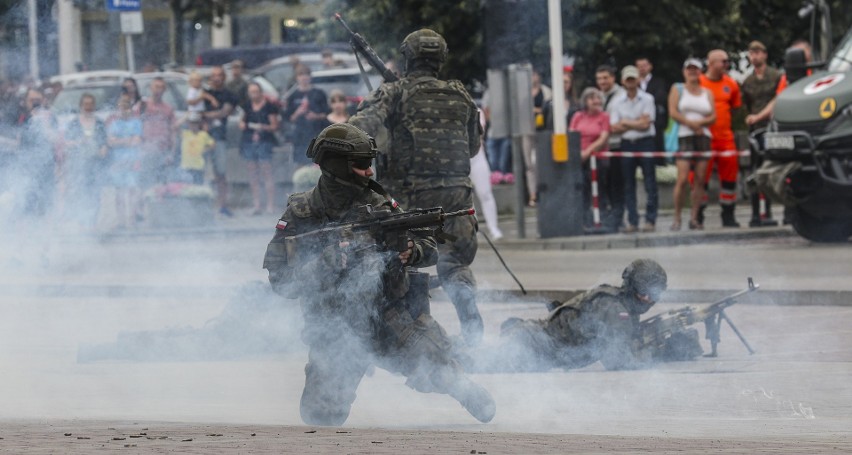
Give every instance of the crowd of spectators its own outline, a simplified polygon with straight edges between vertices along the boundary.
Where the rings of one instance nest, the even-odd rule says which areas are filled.
[[[242,62],[232,62],[229,75],[222,66],[213,68],[205,84],[199,74],[191,73],[185,99],[188,112],[180,115],[162,98],[167,86],[162,78],[152,78],[144,99],[136,81],[128,77],[122,84],[121,97],[98,107],[94,95],[82,94],[75,117],[61,126],[50,109],[51,101],[62,88],[60,84],[2,81],[0,85],[0,173],[7,177],[0,192],[14,190],[16,211],[31,216],[43,216],[51,210],[84,229],[95,229],[104,186],[115,189],[116,227],[133,226],[146,217],[141,195],[152,187],[173,181],[210,186],[215,190],[216,207],[222,216],[233,216],[227,193],[228,120],[236,112],[239,154],[247,171],[252,203],[247,212],[255,215],[279,211],[284,201],[277,201],[272,159],[274,148],[280,144],[282,127],[289,127],[296,173],[316,174],[303,152],[323,127],[349,119],[348,99],[340,90],[328,93],[312,85],[310,67],[293,60],[293,87],[277,100],[267,99],[261,86],[244,76]],[[751,132],[767,126],[775,96],[787,85],[783,73],[767,65],[766,47],[756,40],[748,45],[748,57],[754,72],[740,85],[727,74],[730,62],[726,51],[710,50],[705,61],[690,57],[684,61],[679,82],[672,84],[653,72],[652,60],[643,56],[621,69],[604,64],[596,68],[594,86],[584,88],[578,98],[571,67],[562,72],[564,93],[554,94],[538,72],[533,72],[531,94],[536,130],[552,128],[555,121],[564,121],[569,130],[580,132],[584,180],[583,224],[592,228],[591,157],[595,156],[602,227],[611,232],[656,231],[659,193],[655,166],[673,161],[678,172],[673,191],[675,214],[670,230],[681,230],[686,194],[691,193],[688,229],[703,229],[707,184],[714,170],[718,173],[723,227],[739,226],[733,211],[737,198],[738,161],[731,123],[734,111],[744,104],[748,110],[745,122]],[[510,138],[495,137],[486,129],[485,150],[491,185],[514,183]],[[529,206],[536,206],[535,137],[528,135],[520,143]],[[678,153],[667,158],[632,156],[628,152],[673,151],[664,138],[674,126]],[[637,169],[641,170],[647,204],[641,214],[637,204]],[[566,112],[565,119],[553,119],[552,106],[554,96],[563,96]],[[759,214],[755,196],[752,226],[766,225],[766,214]],[[329,53],[323,56],[330,68],[344,65]],[[490,119],[487,95],[483,102],[483,118]],[[105,118],[95,112],[111,111]]]
[[[734,215],[737,198],[740,156],[732,126],[737,111],[743,104],[746,109],[745,124],[752,133],[767,125],[775,98],[787,85],[782,72],[767,65],[767,49],[759,40],[748,44],[748,58],[753,71],[740,85],[728,73],[731,67],[728,52],[717,49],[709,51],[705,61],[692,57],[686,58],[676,82],[672,84],[653,72],[653,61],[641,55],[631,64],[618,69],[606,63],[596,68],[594,86],[584,88],[577,100],[573,77],[573,68],[566,67],[563,75],[566,114],[565,123],[569,131],[578,131],[584,172],[584,225],[590,229],[598,227],[610,232],[655,232],[659,207],[659,189],[656,179],[658,166],[674,163],[678,173],[673,190],[674,220],[668,229],[675,231],[682,229],[682,213],[687,192],[691,193],[688,229],[703,230],[708,187],[713,171],[718,177],[722,227],[740,227]],[[486,148],[492,172],[491,184],[512,183],[511,138],[500,138],[487,134]],[[554,94],[541,80],[540,74],[533,70],[531,95],[536,129],[553,128],[551,101]],[[533,137],[523,137],[521,143],[529,205],[536,206],[536,186]],[[595,158],[601,226],[594,226],[591,200],[591,156]],[[750,227],[774,225],[770,212],[760,214],[757,194],[752,197],[753,212]],[[641,170],[646,203],[642,215],[637,205],[637,170]],[[486,96],[483,100],[486,118],[490,117]],[[643,155],[639,152],[657,152]]]
[[[277,195],[272,161],[273,151],[284,139],[291,142],[296,170],[313,167],[304,152],[313,137],[327,125],[348,120],[350,100],[338,89],[329,93],[312,86],[310,68],[295,61],[295,86],[280,99],[270,99],[261,86],[244,76],[242,62],[234,61],[227,72],[223,67],[214,67],[205,81],[199,73],[190,72],[185,96],[186,112],[179,112],[163,98],[168,86],[163,78],[154,76],[144,93],[134,78],[123,79],[119,97],[99,103],[93,93],[83,93],[71,119],[61,121],[51,109],[52,100],[62,85],[27,82],[0,81],[0,192],[11,213],[24,218],[37,218],[54,215],[83,231],[133,227],[146,219],[145,194],[154,188],[171,184],[202,185],[211,189],[220,216],[231,217],[234,213],[229,203],[227,179],[229,120],[232,124],[239,154],[248,176],[252,204],[245,211],[252,215],[280,213],[284,204]],[[102,204],[115,204],[115,216],[99,225]],[[328,64],[338,68],[343,62],[332,60]],[[114,202],[103,199],[114,193]]]

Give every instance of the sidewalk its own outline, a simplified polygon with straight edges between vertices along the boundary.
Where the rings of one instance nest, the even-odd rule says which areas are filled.
[[[501,249],[538,250],[583,250],[670,246],[732,241],[748,239],[780,238],[797,236],[790,226],[783,226],[760,228],[749,228],[748,224],[751,214],[750,206],[742,202],[737,208],[736,216],[742,227],[738,228],[722,228],[719,204],[708,206],[706,213],[705,229],[701,231],[691,231],[684,225],[680,231],[673,232],[668,229],[673,220],[673,210],[661,210],[658,217],[656,232],[627,234],[620,233],[539,239],[537,209],[525,208],[525,228],[526,238],[519,238],[516,218],[513,214],[499,216],[499,226],[505,236],[499,242]],[[272,235],[279,215],[269,215],[251,216],[249,209],[234,209],[234,217],[226,217],[216,214],[214,218],[196,226],[181,228],[158,228],[149,226],[144,222],[134,229],[116,230],[100,233],[100,240],[108,242],[147,238],[213,237],[222,238],[245,235]],[[483,218],[480,214],[481,231],[487,232]]]

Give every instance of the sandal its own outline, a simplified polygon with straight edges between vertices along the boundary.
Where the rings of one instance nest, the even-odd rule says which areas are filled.
[[[704,229],[703,225],[695,221],[691,220],[689,223],[689,229],[692,230],[702,230]]]
[[[670,230],[673,231],[680,231],[681,229],[681,221],[679,220],[675,220],[670,227]]]

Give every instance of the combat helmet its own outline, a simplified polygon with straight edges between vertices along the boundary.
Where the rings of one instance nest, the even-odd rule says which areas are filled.
[[[353,173],[350,171],[353,166],[360,169],[366,169],[370,167],[378,152],[374,139],[365,132],[357,127],[347,123],[339,123],[328,126],[313,139],[306,152],[306,156],[311,159],[324,171],[339,179],[352,180]]]
[[[651,259],[636,259],[627,266],[623,272],[622,276],[624,289],[633,291],[640,295],[648,296],[652,302],[656,302],[667,287],[667,275],[664,269],[655,261]]]
[[[414,67],[413,63],[418,60],[433,63],[435,71],[446,61],[448,54],[448,50],[446,40],[438,33],[430,29],[424,29],[410,33],[403,41],[400,47],[400,51],[404,57],[406,64],[406,71],[411,71]]]

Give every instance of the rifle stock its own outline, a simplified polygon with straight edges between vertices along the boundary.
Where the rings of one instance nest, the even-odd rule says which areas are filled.
[[[657,315],[640,322],[640,340],[643,348],[660,349],[672,335],[685,330],[690,326],[699,322],[705,322],[706,338],[710,340],[712,350],[708,357],[717,357],[717,346],[720,340],[720,328],[722,320],[726,321],[750,353],[754,355],[754,351],[744,337],[723,311],[734,304],[739,297],[758,290],[759,286],[749,276],[747,288],[717,301],[705,307],[699,308],[688,306]]]

